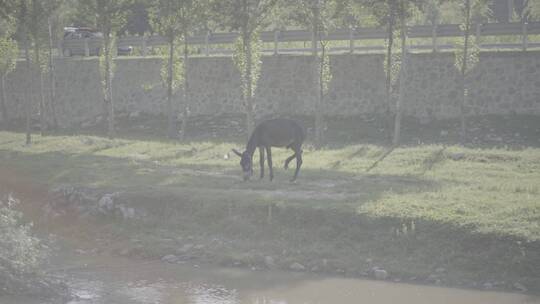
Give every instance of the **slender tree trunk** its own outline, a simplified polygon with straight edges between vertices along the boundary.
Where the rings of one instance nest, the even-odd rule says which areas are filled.
[[[173,63],[174,55],[174,37],[172,33],[169,36],[169,48],[167,80],[167,100],[168,122],[168,135],[169,139],[174,139],[176,136],[175,118],[174,116],[175,112],[173,109],[172,99],[173,83],[173,67],[174,61]]]
[[[48,20],[49,46],[48,44],[49,50],[49,90],[50,106],[53,125],[53,128],[56,129],[58,128],[58,123],[56,113],[56,97],[55,70],[53,54],[53,39],[52,24],[51,17],[49,17]]]
[[[111,54],[112,50],[110,30],[108,30],[104,35],[104,45],[105,67],[105,94],[104,98],[106,110],[107,124],[107,134],[110,139],[114,138],[115,134],[114,113],[114,106],[112,97],[111,78],[111,59]]]
[[[1,95],[0,93],[1,102],[0,106],[1,106],[0,110],[2,113],[2,120],[3,124],[7,126],[9,118],[7,107],[6,102],[7,104],[6,90],[5,81],[6,75],[1,75],[0,79],[0,83]]]
[[[394,125],[394,130],[393,145],[396,146],[399,144],[400,138],[401,128],[402,110],[403,102],[405,91],[405,78],[407,65],[408,53],[406,45],[406,30],[405,13],[404,8],[402,2],[400,10],[401,32],[401,56],[402,56],[400,68],[399,79],[399,94],[398,98],[396,102],[396,113]]]
[[[41,66],[40,50],[40,46],[37,33],[34,32],[33,36],[35,41],[34,46],[34,50],[35,62],[34,64],[36,68],[36,72],[38,73],[39,77],[39,109],[40,131],[42,137],[45,132],[46,126],[46,122],[44,104],[43,80],[43,74]]]
[[[323,123],[324,125],[323,116],[324,92],[324,73],[325,55],[326,57],[325,50],[325,46],[321,42],[321,56],[319,62],[319,73],[318,77],[319,87],[319,92],[316,106],[315,121],[316,143],[316,148],[321,148],[323,144]]]
[[[31,67],[30,55],[28,38],[25,31],[23,33],[23,37],[24,41],[23,42],[25,51],[26,69],[26,78],[28,81],[28,89],[30,90],[25,90],[25,107],[26,129],[26,143],[27,145],[31,144],[31,117],[32,95],[31,91],[33,87],[33,75]]]
[[[243,40],[246,57],[245,76],[245,84],[246,88],[245,93],[246,119],[247,128],[248,138],[254,129],[254,117],[253,104],[252,71],[252,56],[251,33],[249,33],[247,29],[244,29],[243,34]]]
[[[183,57],[184,55],[183,70],[184,68],[183,75],[183,79],[184,83],[183,88],[183,100],[184,98],[183,114],[181,139],[182,141],[186,138],[187,134],[187,128],[189,116],[189,78],[188,80],[189,72],[188,70],[189,66],[189,61],[188,63],[189,58],[187,37],[187,33],[184,33],[184,52]]]
[[[45,136],[46,126],[45,105],[45,99],[43,90],[44,86],[44,76],[40,68],[38,72],[39,74],[39,78],[40,84],[39,82],[40,98],[39,110],[40,112],[40,128],[41,136]]]
[[[321,104],[322,106],[324,92],[323,91],[323,74],[324,54],[324,50],[321,58],[319,60],[318,51],[319,38],[320,33],[319,29],[320,9],[318,5],[314,5],[312,9],[313,16],[312,25],[312,53],[314,66],[317,76],[316,78],[318,82],[318,92],[315,107],[315,146],[318,150],[322,145],[322,113]]]
[[[390,111],[392,100],[392,52],[394,36],[393,34],[395,22],[395,0],[388,0],[389,12],[388,37],[388,41],[386,59],[386,101],[384,113],[384,121],[386,136],[390,137],[391,114]]]
[[[470,0],[465,0],[466,20],[465,24],[464,43],[461,72],[461,79],[462,101],[460,107],[460,140],[461,144],[464,144],[466,140],[466,121],[465,114],[467,98],[468,93],[466,87],[467,65],[468,52],[468,48],[470,32],[471,23],[470,13],[471,7]]]

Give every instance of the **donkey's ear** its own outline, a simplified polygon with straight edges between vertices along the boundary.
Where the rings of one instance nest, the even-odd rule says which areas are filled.
[[[232,151],[237,155],[240,157],[242,157],[242,153],[241,153],[235,149],[233,147]]]

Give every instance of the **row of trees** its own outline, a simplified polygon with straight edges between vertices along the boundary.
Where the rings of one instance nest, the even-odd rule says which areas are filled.
[[[126,26],[132,19],[134,8],[148,19],[152,31],[166,37],[168,45],[163,53],[162,82],[166,93],[168,113],[168,128],[167,133],[170,138],[177,138],[176,116],[172,97],[181,90],[183,95],[182,130],[186,129],[189,112],[189,61],[190,49],[187,43],[187,37],[197,32],[215,29],[236,31],[240,33],[234,52],[233,59],[241,75],[241,83],[248,131],[253,130],[256,108],[254,97],[261,66],[261,43],[259,36],[260,30],[288,26],[309,27],[312,31],[312,53],[313,71],[316,76],[318,94],[315,113],[315,141],[317,145],[322,145],[324,102],[331,77],[327,48],[328,42],[324,40],[324,33],[335,28],[374,25],[386,27],[388,34],[384,66],[386,74],[386,99],[385,104],[388,127],[394,125],[393,142],[396,146],[399,142],[407,49],[407,24],[413,20],[422,19],[426,22],[437,24],[446,12],[441,10],[441,6],[454,7],[454,18],[458,19],[464,32],[456,58],[456,66],[460,73],[463,96],[461,107],[461,134],[464,139],[466,129],[465,116],[467,101],[467,75],[478,59],[478,47],[472,37],[471,23],[487,17],[488,0],[244,0],[0,0],[0,72],[2,89],[0,109],[3,122],[9,119],[5,94],[5,78],[14,68],[20,47],[24,50],[26,78],[30,82],[39,78],[39,115],[42,135],[46,130],[46,124],[56,127],[55,106],[55,60],[53,56],[53,44],[62,34],[64,25],[84,23],[97,28],[103,35],[103,43],[99,63],[103,94],[103,103],[108,137],[114,137],[114,105],[111,87],[114,77],[114,63],[116,35],[125,30]],[[31,119],[32,98],[27,94],[25,101],[27,143],[31,142]],[[540,0],[528,0],[528,14],[539,14]],[[47,99],[43,93],[45,86],[49,86]]]

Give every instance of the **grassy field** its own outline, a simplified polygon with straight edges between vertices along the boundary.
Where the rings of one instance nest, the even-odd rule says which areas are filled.
[[[263,264],[265,255],[275,256],[283,268],[298,260],[309,269],[328,267],[329,271],[354,275],[366,273],[373,264],[382,265],[398,278],[428,278],[435,268],[442,267],[449,269],[442,281],[457,285],[480,281],[509,280],[500,287],[511,286],[514,281],[524,282],[533,291],[540,281],[540,148],[513,150],[501,148],[479,149],[440,145],[409,146],[397,149],[370,171],[365,171],[386,151],[385,147],[373,145],[352,145],[316,151],[308,146],[304,150],[304,165],[297,183],[288,183],[293,170],[284,171],[282,162],[292,151],[274,149],[275,180],[241,182],[238,158],[228,151],[240,144],[228,142],[197,141],[183,144],[144,140],[110,139],[92,136],[36,136],[32,145],[24,145],[24,134],[0,131],[0,169],[8,167],[36,182],[51,186],[65,184],[126,193],[132,206],[146,210],[150,220],[143,225],[128,224],[119,230],[143,242],[150,256],[165,254],[186,240],[201,237],[227,239],[231,242],[213,246],[210,240],[205,246],[214,250],[206,255],[208,259],[225,263],[254,265]],[[162,239],[184,239],[174,246],[156,239]]]

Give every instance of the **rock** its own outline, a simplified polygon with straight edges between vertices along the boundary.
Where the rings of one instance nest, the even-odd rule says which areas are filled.
[[[442,267],[439,267],[435,269],[435,272],[439,274],[441,274],[446,273],[446,269]]]
[[[119,215],[124,219],[134,219],[135,217],[135,210],[132,208],[125,207],[124,205],[119,205],[114,207],[118,210]]]
[[[92,145],[94,144],[94,140],[90,138],[85,138],[81,139],[81,142],[86,145]]]
[[[438,279],[439,281],[439,276],[436,274],[431,274],[426,278],[427,282],[434,283],[436,283]]]
[[[388,277],[388,272],[383,269],[374,269],[373,271],[373,275],[375,279],[380,280],[386,280]]]
[[[276,265],[273,257],[269,256],[265,256],[264,261],[266,267],[271,269],[276,267]]]
[[[136,111],[129,113],[129,116],[127,116],[131,119],[134,119],[139,118],[141,113],[139,112],[141,111]]]
[[[289,267],[290,270],[297,271],[303,271],[305,270],[305,266],[299,263],[295,262],[296,263],[291,264]]]
[[[187,243],[189,244],[184,244],[182,247],[177,250],[177,253],[184,254],[188,252],[195,247],[194,246],[193,244]]]
[[[489,290],[493,289],[494,285],[492,283],[488,282],[484,283],[482,286],[484,289]]]
[[[129,249],[131,248],[123,248],[119,253],[120,256],[126,256],[130,255],[131,250]]]
[[[193,246],[193,249],[197,250],[201,250],[205,248],[206,246],[203,244],[200,244]]]
[[[98,206],[100,211],[104,213],[106,213],[113,210],[114,208],[114,203],[113,196],[110,194],[105,194],[98,202]]]
[[[170,254],[171,255],[166,255],[161,258],[161,261],[169,263],[175,263],[179,260],[177,256]]]
[[[448,136],[448,134],[449,134],[447,130],[441,130],[440,135],[446,137],[444,136]]]
[[[513,284],[513,287],[517,290],[524,292],[527,292],[528,290],[524,285],[518,282],[517,282]]]
[[[465,156],[465,154],[463,153],[453,153],[448,155],[449,158],[455,161],[458,161],[464,158]]]

